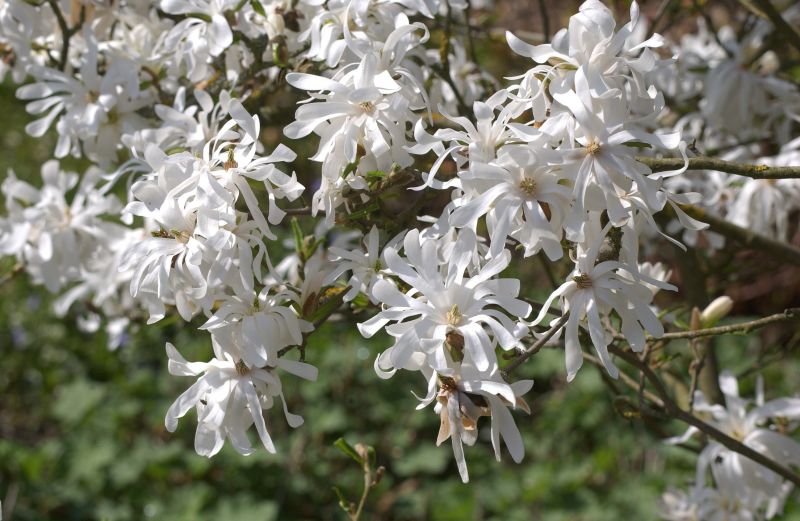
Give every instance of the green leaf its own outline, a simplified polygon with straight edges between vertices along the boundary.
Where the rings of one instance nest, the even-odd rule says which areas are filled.
[[[311,322],[315,324],[320,321],[324,320],[340,307],[343,301],[344,296],[350,288],[335,286],[323,289],[318,298],[317,306],[307,319]]]
[[[267,15],[263,6],[259,1],[260,0],[251,0],[251,5],[253,8],[253,10],[263,17],[267,17]]]
[[[626,146],[641,149],[648,148],[652,148],[652,145],[649,144],[641,141],[631,140],[633,141],[628,141],[624,143],[622,143]]]
[[[349,502],[347,499],[339,489],[338,487],[334,486],[331,488],[336,495],[339,501],[339,505],[342,509],[344,511],[348,513],[350,512]]]
[[[354,220],[362,218],[375,211],[377,211],[381,208],[377,202],[372,202],[366,206],[347,215],[347,219]]]
[[[53,407],[53,413],[55,417],[67,424],[75,424],[81,421],[88,413],[99,405],[105,395],[103,387],[93,382],[85,380],[78,380],[64,386],[60,391],[57,399]]]
[[[372,170],[374,171],[370,171],[366,172],[365,177],[368,179],[383,179],[386,175],[386,173],[380,170]]]
[[[334,442],[334,446],[336,447],[345,454],[349,456],[353,459],[358,463],[363,466],[364,461],[354,448],[343,438],[339,438]]]

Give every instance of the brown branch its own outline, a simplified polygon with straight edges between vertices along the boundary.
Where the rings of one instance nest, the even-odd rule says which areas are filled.
[[[62,34],[62,48],[58,66],[60,70],[64,70],[67,63],[71,39],[81,28],[85,20],[85,6],[81,6],[78,24],[71,28],[69,27],[57,0],[45,0],[51,8],[56,18],[60,30]]]
[[[770,20],[775,27],[777,31],[781,33],[789,43],[800,51],[800,35],[781,15],[781,14],[769,0],[741,0],[741,3],[753,12]]]
[[[712,215],[704,209],[690,205],[680,205],[681,209],[690,216],[696,219],[709,224],[712,230],[746,247],[762,251],[791,264],[800,264],[800,248],[794,245],[770,238],[756,233],[751,230],[744,228]]]
[[[688,170],[692,171],[703,170],[712,170],[749,177],[756,179],[787,179],[800,178],[800,166],[782,167],[775,167],[762,165],[739,163],[708,157],[695,157],[688,160]],[[638,156],[636,160],[646,165],[654,172],[660,172],[682,168],[685,164],[683,158],[657,158]]]
[[[14,278],[19,274],[24,271],[24,265],[21,263],[17,263],[13,268],[0,279],[0,286],[2,286],[10,281]]]
[[[567,321],[569,316],[569,312],[567,312],[540,338],[518,356],[512,360],[512,362],[502,370],[503,375],[507,377],[514,370],[528,359],[540,351],[544,346],[564,325]]]
[[[640,360],[633,352],[619,348],[613,344],[609,346],[609,351],[627,362],[641,371],[650,382],[664,403],[666,412],[673,417],[690,425],[714,439],[729,449],[745,456],[778,474],[796,485],[800,486],[800,477],[789,469],[729,436],[712,425],[706,423],[677,405],[673,400],[658,377],[648,365]]]
[[[746,333],[773,323],[795,320],[800,318],[800,308],[788,308],[784,312],[775,314],[756,320],[723,326],[695,330],[665,333],[659,340],[686,339],[733,333]]]
[[[728,325],[694,330],[672,332],[668,332],[660,337],[648,337],[648,341],[657,341],[661,342],[670,340],[683,339],[689,339],[726,334],[739,333],[748,333],[756,329],[775,323],[800,319],[800,308],[787,308],[785,311],[751,321]],[[624,336],[620,334],[614,334],[615,340],[625,340]]]
[[[619,376],[621,381],[626,384],[629,388],[638,393],[640,392],[640,384],[623,371],[619,371]],[[594,365],[601,370],[601,374],[606,374],[606,370],[605,366],[600,359],[586,352],[582,352],[582,355],[585,360]],[[643,394],[650,402],[663,409],[665,407],[664,403],[660,398],[650,391],[644,389]]]

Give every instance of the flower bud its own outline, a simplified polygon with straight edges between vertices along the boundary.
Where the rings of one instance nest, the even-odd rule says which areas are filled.
[[[702,312],[700,317],[703,327],[710,327],[729,314],[733,306],[733,300],[727,296],[721,296],[712,301]]]

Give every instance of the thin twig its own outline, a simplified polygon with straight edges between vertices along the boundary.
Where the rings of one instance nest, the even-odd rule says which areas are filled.
[[[544,36],[545,40],[549,39],[550,35],[550,22],[546,7],[546,3],[545,0],[539,0],[538,5],[539,5],[540,15],[542,19],[542,29]]]
[[[624,372],[620,370],[619,375],[620,380],[632,390],[638,393],[641,385],[630,376]],[[599,368],[602,372],[602,374],[606,374],[606,370],[605,366],[600,359],[586,352],[581,352],[584,359]],[[644,388],[643,393],[644,397],[660,408],[664,408],[664,403],[660,398],[650,391]]]
[[[674,332],[666,333],[658,339],[665,340],[687,338],[687,339],[733,333],[746,333],[773,323],[794,320],[800,318],[800,308],[788,308],[784,312],[775,314],[756,320],[723,326],[701,329],[692,331]]]
[[[800,477],[796,474],[782,465],[729,436],[715,427],[706,423],[677,405],[673,400],[658,377],[648,365],[640,360],[634,353],[611,344],[608,350],[644,373],[645,377],[649,380],[664,403],[666,412],[673,417],[690,425],[714,439],[729,449],[751,459],[795,484],[800,486]]]
[[[21,263],[17,263],[11,270],[0,279],[0,287],[7,283],[14,278],[20,273],[24,270],[24,265]]]
[[[518,356],[507,366],[502,371],[503,375],[507,376],[519,366],[542,349],[542,348],[564,325],[568,321],[569,313],[567,312],[540,338]]]
[[[800,319],[800,308],[787,308],[785,311],[754,320],[740,323],[701,329],[675,332],[669,332],[659,337],[648,337],[648,341],[663,341],[679,339],[690,339],[702,337],[736,333],[748,333],[756,329],[775,323],[793,320]],[[624,336],[618,334],[614,336],[616,340],[625,340]]]
[[[364,468],[364,485],[357,509],[354,514],[350,516],[351,521],[358,521],[363,511],[369,492],[372,487],[372,475],[371,470],[368,463],[365,461]]]
[[[550,262],[545,257],[543,252],[537,256],[541,264],[542,268],[546,275],[551,286],[552,286],[553,290],[557,289],[560,285],[556,279],[554,275],[550,266]]]
[[[62,47],[58,65],[59,69],[63,71],[66,66],[68,58],[71,38],[75,34],[80,30],[85,20],[85,6],[81,6],[80,11],[78,24],[74,27],[70,28],[62,12],[57,0],[46,0],[54,13],[60,30],[62,34]]]
[[[756,179],[789,179],[800,178],[800,166],[788,166],[780,167],[757,164],[738,163],[710,157],[694,157],[688,159],[688,170],[692,171],[701,170],[712,170],[749,177]],[[651,168],[652,172],[658,172],[678,169],[683,167],[685,163],[683,158],[657,158],[638,156],[636,160]]]
[[[459,90],[452,77],[450,67],[450,60],[449,56],[451,48],[452,28],[452,16],[451,7],[448,1],[446,4],[446,14],[443,40],[440,50],[440,57],[441,65],[433,67],[433,71],[439,75],[452,89],[458,105],[464,115],[470,119],[474,119],[474,115],[472,109],[466,102],[462,94]]]
[[[769,0],[753,0],[751,1],[742,1],[743,4],[758,14],[764,16],[771,21],[774,26],[785,38],[793,46],[800,51],[800,33],[787,22],[781,15],[781,14]]]
[[[303,207],[299,208],[286,208],[282,210],[288,215],[296,216],[297,215],[311,215],[311,207]]]
[[[792,264],[800,264],[800,247],[762,235],[756,233],[749,229],[741,227],[711,214],[702,208],[691,205],[680,205],[681,209],[690,216],[698,220],[709,224],[712,230],[728,238],[749,248],[767,253],[776,258]]]

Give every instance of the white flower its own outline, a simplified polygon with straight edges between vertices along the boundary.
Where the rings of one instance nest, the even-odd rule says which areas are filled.
[[[702,501],[707,497],[708,493],[707,489],[695,486],[690,488],[688,493],[682,490],[670,489],[662,495],[658,503],[659,513],[662,518],[669,521],[700,521],[699,512]]]
[[[173,432],[177,427],[178,419],[182,417],[194,406],[198,411],[198,424],[195,440],[195,448],[198,454],[210,457],[218,453],[227,437],[239,454],[248,455],[254,451],[245,433],[254,423],[260,440],[269,452],[275,453],[275,447],[267,429],[262,410],[272,408],[275,398],[281,399],[287,423],[293,428],[303,424],[303,418],[288,412],[277,368],[307,380],[316,380],[317,369],[306,363],[280,359],[276,363],[276,368],[251,368],[241,359],[236,359],[212,337],[216,357],[207,363],[199,362],[187,362],[170,342],[166,344],[170,373],[179,376],[199,376],[196,382],[177,398],[166,413],[165,424],[168,431]]]
[[[492,371],[488,376],[466,363],[459,365],[457,373],[449,377],[435,374],[431,377],[438,389],[435,395],[430,395],[419,404],[418,409],[426,406],[435,398],[436,402],[435,410],[440,416],[440,428],[436,442],[437,446],[450,438],[462,481],[466,483],[469,479],[463,448],[463,443],[471,447],[476,442],[478,434],[478,421],[481,416],[491,416],[491,438],[497,461],[501,460],[500,449],[501,436],[515,462],[519,464],[524,456],[524,447],[521,436],[508,409],[509,405],[515,408],[518,406],[529,414],[530,408],[521,396],[529,391],[533,384],[533,380],[523,380],[508,384],[501,379],[497,370]]]
[[[739,397],[738,383],[734,375],[724,370],[719,377],[720,387],[725,397],[725,406],[707,403],[702,391],[697,391],[695,399],[695,411],[710,414],[709,423],[726,434],[769,458],[786,466],[800,466],[800,443],[787,436],[774,427],[765,427],[768,421],[775,422],[800,419],[800,398],[782,398],[764,402],[763,381],[759,377],[756,395],[756,406],[748,411],[749,400]],[[781,476],[740,454],[729,449],[714,440],[703,449],[698,466],[698,474],[703,475],[709,466],[717,473],[732,481],[764,494],[772,495],[783,486],[784,481]],[[681,443],[700,431],[691,426],[683,436],[669,439],[668,443]]]
[[[44,185],[38,190],[29,184],[18,179],[12,173],[2,182],[2,191],[5,195],[9,217],[0,223],[0,254],[13,255],[25,263],[29,272],[52,292],[56,292],[68,282],[80,279],[89,261],[98,249],[109,249],[109,244],[120,231],[120,226],[100,218],[109,215],[116,215],[121,207],[116,197],[105,194],[94,186],[100,173],[94,168],[85,174],[80,186],[78,175],[61,170],[58,161],[52,160],[43,164],[41,173]],[[67,194],[74,190],[69,199]]]
[[[176,66],[186,61],[187,75],[191,81],[196,82],[205,78],[210,71],[207,61],[222,54],[225,49],[233,43],[233,34],[224,14],[225,11],[233,9],[237,5],[237,0],[161,0],[160,6],[166,13],[186,15],[186,18],[176,24],[169,32],[163,41],[163,52],[170,52],[174,54]]]
[[[624,102],[633,105],[643,102],[646,112],[653,111],[654,97],[647,90],[644,76],[656,66],[657,56],[649,49],[663,45],[663,38],[656,34],[647,40],[631,45],[633,39],[637,38],[636,29],[639,22],[639,6],[633,1],[630,8],[630,22],[615,33],[616,24],[611,10],[598,0],[587,0],[579,7],[579,12],[570,18],[569,29],[563,29],[554,36],[552,44],[533,46],[524,42],[508,31],[506,36],[509,46],[518,54],[532,58],[537,63],[555,63],[550,73],[552,84],[574,85],[581,81],[575,77],[575,69],[582,71],[595,96],[601,98],[616,90],[618,96],[631,97]],[[627,75],[632,76],[631,81],[627,81]]]
[[[325,283],[330,285],[343,274],[350,271],[351,275],[347,282],[350,288],[344,296],[344,301],[351,301],[360,293],[364,293],[372,302],[377,303],[373,294],[373,289],[376,283],[386,275],[386,262],[379,245],[379,229],[374,225],[364,239],[364,249],[360,248],[349,250],[334,246],[328,247],[328,253],[332,256],[332,260],[335,264],[334,270],[329,273]]]
[[[586,319],[591,340],[607,371],[615,379],[618,375],[618,370],[611,360],[607,348],[611,338],[601,318],[614,309],[622,320],[621,329],[627,341],[635,351],[642,351],[645,343],[644,328],[656,338],[664,334],[663,326],[649,305],[652,298],[651,289],[643,284],[675,290],[673,286],[647,276],[614,260],[598,261],[607,231],[610,227],[610,223],[600,232],[598,224],[588,227],[587,244],[578,244],[576,267],[565,282],[550,295],[531,326],[542,322],[556,297],[561,300],[561,313],[570,313],[564,328],[567,380],[572,381],[583,362],[579,334],[581,323]],[[618,274],[617,270],[624,270],[625,274]],[[596,223],[597,218],[590,221]]]
[[[325,162],[335,147],[343,147],[343,166],[356,161],[357,146],[361,146],[374,157],[379,169],[388,170],[393,162],[405,165],[410,164],[410,158],[404,150],[405,136],[402,131],[398,134],[397,122],[408,120],[407,107],[395,104],[389,95],[400,91],[400,85],[392,79],[388,71],[380,70],[375,54],[366,54],[355,71],[340,81],[303,73],[289,73],[286,81],[297,88],[310,91],[328,91],[327,95],[314,95],[325,101],[303,105],[296,111],[295,120],[283,130],[289,138],[298,139],[314,131],[322,137],[317,154],[312,159]],[[342,136],[341,141],[336,136]]]
[[[516,238],[525,248],[525,257],[530,256],[543,249],[552,261],[562,257],[561,240],[563,222],[571,201],[571,190],[559,182],[563,180],[557,168],[548,164],[546,151],[537,153],[524,146],[508,145],[501,148],[496,160],[488,164],[472,161],[468,170],[459,174],[464,194],[450,218],[450,224],[457,227],[469,226],[474,229],[480,216],[486,215],[491,243],[490,255],[497,255],[503,250],[508,236]]]
[[[412,288],[404,294],[390,282],[381,279],[374,285],[373,296],[388,307],[366,322],[359,324],[359,329],[364,336],[371,337],[384,326],[389,334],[396,337],[395,343],[381,358],[388,358],[389,365],[383,369],[403,367],[414,353],[420,351],[431,357],[430,366],[446,375],[450,372],[445,343],[462,344],[463,358],[472,362],[479,371],[491,372],[498,366],[494,348],[498,344],[507,350],[519,345],[520,339],[527,331],[492,306],[497,306],[516,317],[526,317],[530,311],[529,305],[515,298],[519,291],[519,281],[514,279],[491,279],[507,267],[510,261],[510,254],[506,251],[479,268],[471,277],[465,277],[465,271],[472,260],[475,244],[474,233],[462,229],[447,262],[440,262],[436,239],[421,239],[416,229],[407,233],[404,242],[405,259],[401,258],[394,248],[386,248],[384,252],[388,269]],[[386,326],[390,322],[398,322],[392,326]]]
[[[299,319],[295,311],[290,307],[284,305],[288,299],[296,300],[296,296],[285,292],[269,296],[269,288],[265,288],[256,296],[248,300],[233,296],[227,296],[223,298],[218,308],[205,324],[199,328],[212,332],[217,338],[224,339],[223,345],[235,345],[240,346],[243,361],[251,366],[261,367],[267,365],[275,365],[278,360],[278,352],[281,348],[291,345],[299,345],[303,342],[302,332],[311,330],[310,324]]]
[[[748,178],[744,180],[744,184],[736,193],[726,220],[759,234],[785,241],[789,241],[790,219],[790,214],[800,208],[800,184],[796,179],[768,180]]]
[[[93,160],[107,163],[115,158],[122,134],[132,132],[144,127],[144,119],[135,112],[154,101],[153,91],[140,91],[138,71],[134,64],[118,58],[111,61],[102,76],[98,71],[101,56],[94,35],[87,29],[84,34],[87,45],[77,78],[58,70],[44,67],[34,67],[29,71],[38,81],[21,87],[17,91],[17,97],[24,100],[31,100],[25,108],[29,113],[37,115],[46,113],[43,117],[28,124],[25,130],[32,136],[41,138],[57,118],[56,129],[59,135],[54,156],[61,158],[69,154],[79,158],[84,153]]]

